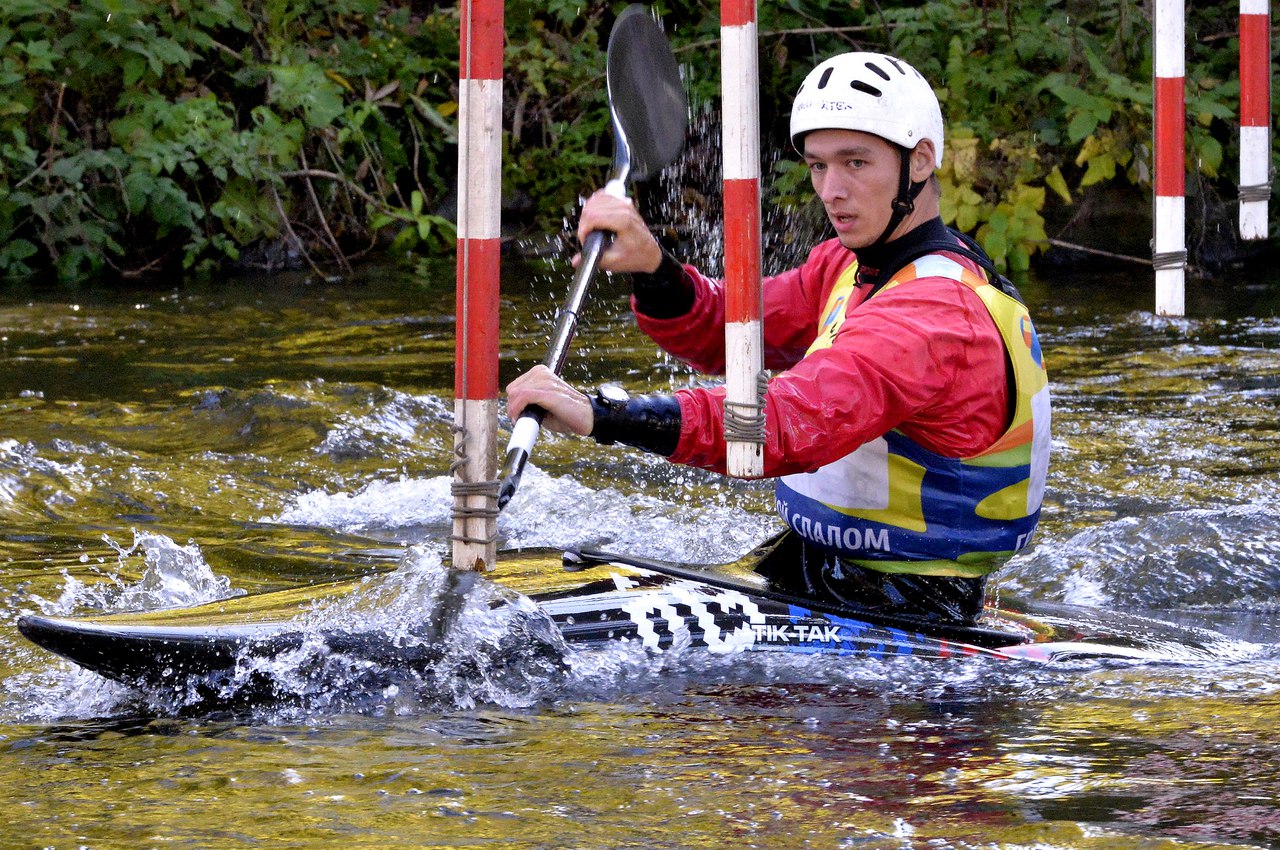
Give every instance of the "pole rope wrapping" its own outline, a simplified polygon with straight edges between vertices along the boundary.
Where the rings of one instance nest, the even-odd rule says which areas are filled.
[[[1155,271],[1171,269],[1177,269],[1185,267],[1187,260],[1188,254],[1186,250],[1178,250],[1160,253],[1153,253],[1152,263]]]
[[[1257,184],[1259,185],[1240,186],[1238,192],[1238,199],[1242,202],[1264,202],[1270,199],[1272,188],[1270,184]]]
[[[765,407],[769,376],[767,370],[761,370],[756,377],[757,395],[758,401],[754,403],[744,402],[732,402],[726,399],[724,406],[724,432],[727,441],[747,442],[761,445],[765,444],[765,430],[766,426]]]
[[[500,513],[496,503],[501,482],[497,479],[485,480],[475,482],[462,480],[467,467],[468,459],[466,448],[468,435],[465,427],[455,423],[451,429],[456,435],[454,452],[455,458],[449,469],[453,501],[452,516],[454,529],[459,528],[459,521],[465,522],[472,519],[495,520],[494,533],[484,539],[457,533],[449,535],[451,541],[488,546],[497,541],[496,520]],[[468,500],[473,497],[484,497],[484,505],[468,505]]]

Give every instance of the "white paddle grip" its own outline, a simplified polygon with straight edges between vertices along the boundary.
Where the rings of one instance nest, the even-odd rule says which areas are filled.
[[[513,427],[511,436],[508,446],[508,452],[514,449],[522,449],[527,453],[531,453],[534,446],[537,441],[540,430],[540,424],[531,417],[519,417]]]
[[[618,198],[626,198],[627,196],[625,180],[614,178],[605,183],[604,192]]]

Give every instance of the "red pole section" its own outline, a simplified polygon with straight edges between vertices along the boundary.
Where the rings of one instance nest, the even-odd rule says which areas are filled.
[[[461,4],[459,105],[458,226],[456,281],[455,399],[452,561],[455,567],[482,570],[496,561],[497,487],[496,481],[499,317],[503,19],[503,0],[463,0]]]
[[[722,125],[726,308],[726,377],[725,430],[728,474],[754,479],[763,475],[764,415],[763,397],[766,377],[763,366],[760,207],[759,84],[756,12],[755,0],[723,0],[721,5],[722,65]]]
[[[1154,12],[1155,44],[1154,117],[1155,183],[1154,216],[1153,264],[1155,270],[1156,312],[1161,315],[1182,316],[1185,312],[1185,271],[1186,261],[1185,224],[1185,0],[1156,0]]]
[[[1241,0],[1239,21],[1240,37],[1239,71],[1241,88],[1240,99],[1239,229],[1242,238],[1250,240],[1265,239],[1268,235],[1268,207],[1271,188],[1270,161],[1270,121],[1271,103],[1270,50],[1270,12],[1268,0]]]

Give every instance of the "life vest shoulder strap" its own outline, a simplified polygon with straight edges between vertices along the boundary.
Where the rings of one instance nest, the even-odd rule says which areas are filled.
[[[916,246],[901,259],[899,271],[925,255],[939,253],[949,253],[958,255],[970,260],[984,270],[989,284],[1020,303],[1025,303],[1014,284],[996,269],[994,263],[977,242],[967,235],[953,228],[948,228],[949,232],[960,241],[960,244],[942,239],[925,241]],[[885,285],[893,280],[894,276],[890,274],[885,280],[878,284],[867,297],[872,297]]]

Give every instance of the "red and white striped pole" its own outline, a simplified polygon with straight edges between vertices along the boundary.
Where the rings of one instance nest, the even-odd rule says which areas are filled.
[[[727,472],[735,477],[756,478],[763,476],[764,415],[763,400],[764,389],[761,272],[759,106],[759,78],[755,0],[723,0],[721,6],[722,61],[721,65],[723,178],[726,308],[726,374],[725,433],[727,444]]]
[[[503,0],[464,0],[461,4],[459,107],[458,221],[455,368],[455,398],[452,563],[457,568],[482,570],[496,562],[497,441],[502,97]]]
[[[1268,0],[1240,0],[1240,39],[1239,71],[1240,75],[1239,229],[1241,237],[1247,240],[1265,239],[1268,235],[1268,206],[1271,188],[1270,159],[1270,113],[1271,109],[1270,48],[1270,13]]]
[[[1154,70],[1154,182],[1155,186],[1153,258],[1156,292],[1156,314],[1180,316],[1185,314],[1185,269],[1186,265],[1185,216],[1185,0],[1155,0],[1154,17],[1155,43]]]

